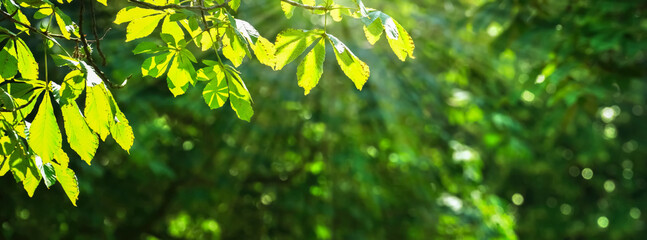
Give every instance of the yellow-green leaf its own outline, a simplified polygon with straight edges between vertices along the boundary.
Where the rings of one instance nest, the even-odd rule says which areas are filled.
[[[132,20],[128,25],[127,28],[126,38],[126,42],[130,41],[150,35],[155,29],[159,23],[160,19],[161,21],[166,15],[158,14]]]
[[[234,69],[228,66],[228,68],[225,74],[228,82],[229,90],[229,96],[230,104],[232,108],[240,119],[244,120],[249,122],[254,112],[251,105],[252,101],[251,96],[245,85],[243,81],[238,74]]]
[[[134,134],[131,126],[123,113],[119,108],[111,93],[107,92],[111,107],[115,117],[114,120],[115,121],[110,127],[110,132],[115,141],[125,150],[129,153],[129,151],[132,146],[134,142]]]
[[[45,92],[37,113],[29,128],[30,134],[28,141],[30,146],[38,156],[44,159],[45,162],[51,161],[62,146],[62,137],[55,117],[49,92]]]
[[[142,65],[141,69],[143,76],[149,76],[157,78],[165,73],[168,68],[169,64],[173,58],[174,54],[167,52],[147,58]]]
[[[96,1],[102,4],[102,5],[107,6],[107,0],[98,0]],[[72,1],[70,0],[69,0],[70,2]]]
[[[333,46],[337,62],[344,73],[348,77],[352,80],[355,85],[357,89],[361,90],[363,86],[366,82],[370,74],[369,66],[362,61],[357,58],[340,40],[333,36],[327,33],[327,35]]]
[[[323,72],[323,65],[325,58],[325,41],[320,39],[315,44],[314,48],[309,52],[301,62],[297,68],[298,85],[305,89],[304,95],[309,94],[310,90],[316,86]]]
[[[116,24],[121,24],[121,23],[133,21],[133,20],[142,18],[147,16],[161,14],[165,12],[158,10],[149,9],[134,7],[127,7],[123,9],[122,9],[117,13],[116,18],[114,22]]]
[[[206,103],[211,109],[215,109],[223,106],[229,96],[229,91],[226,80],[225,74],[220,65],[214,65],[199,70],[197,74],[199,80],[208,80],[209,82],[205,87],[203,91],[203,97]]]
[[[104,142],[110,131],[110,125],[114,121],[109,101],[107,97],[106,91],[108,91],[103,83],[101,83],[94,86],[86,86],[86,102],[84,112],[86,121],[89,127],[93,132],[98,134]]]
[[[413,53],[415,46],[411,37],[401,25],[394,20],[395,25],[398,33],[398,38],[394,39],[387,37],[389,44],[398,58],[402,61],[406,60],[407,56],[412,59],[414,58]]]
[[[293,13],[295,8],[296,7],[288,3],[282,1],[281,4],[282,11],[283,11],[286,17],[286,18],[290,19],[293,15]]]
[[[184,93],[193,79],[195,79],[195,71],[192,64],[189,58],[183,54],[175,54],[175,57],[172,62],[167,75],[167,83],[169,88],[174,96],[180,95]]]
[[[78,200],[79,190],[77,179],[74,171],[66,167],[61,166],[57,164],[53,164],[56,174],[56,176],[64,191],[74,206],[76,206],[76,201]]]
[[[278,34],[275,44],[276,52],[276,65],[274,66],[274,70],[280,70],[286,65],[294,60],[302,53],[324,32],[320,30],[310,30],[310,31],[291,29],[287,29]]]
[[[62,106],[61,109],[64,121],[64,126],[66,133],[68,142],[73,150],[74,150],[89,166],[99,144],[98,138],[90,129],[82,115],[75,101],[70,101]],[[57,160],[61,160],[58,157]]]
[[[364,25],[363,28],[365,35],[368,41],[371,45],[375,44],[380,38],[383,31],[383,27],[380,19],[375,19],[372,23],[368,25]]]
[[[54,9],[55,13],[55,19],[58,26],[62,34],[66,39],[70,39],[71,33],[78,37],[78,26],[73,22],[72,21],[70,17],[68,16],[57,7]]]
[[[15,38],[15,44],[16,54],[18,62],[18,70],[21,74],[23,78],[28,79],[38,79],[38,65],[33,56],[31,52],[24,41],[19,38]]]

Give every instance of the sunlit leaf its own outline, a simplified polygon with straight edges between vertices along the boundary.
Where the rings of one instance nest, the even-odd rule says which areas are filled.
[[[62,137],[54,113],[51,98],[48,92],[45,92],[37,113],[31,124],[29,131],[30,131],[30,137],[28,140],[30,146],[38,156],[39,156],[46,162],[51,161],[56,153],[62,148]]]
[[[330,40],[330,41],[333,46],[337,62],[346,76],[350,78],[358,89],[361,90],[363,86],[366,82],[370,74],[369,66],[362,61],[357,58],[340,40],[330,34],[326,34]]]
[[[79,189],[77,179],[74,171],[66,167],[61,166],[57,164],[53,164],[56,173],[56,177],[63,188],[66,194],[74,206],[76,206],[76,202],[78,199],[79,193]]]
[[[199,70],[197,74],[199,80],[210,81],[205,87],[203,91],[203,97],[206,103],[211,109],[215,109],[223,106],[229,96],[229,91],[226,78],[225,73],[222,68],[218,65],[214,65]]]
[[[276,52],[276,65],[274,66],[274,70],[280,70],[286,65],[294,60],[306,50],[309,46],[313,44],[316,39],[322,36],[323,31],[319,30],[310,30],[310,31],[291,29],[287,29],[278,34],[275,44]]]
[[[304,88],[305,92],[304,95],[309,94],[310,90],[316,86],[323,72],[323,65],[325,57],[325,41],[321,40],[318,40],[314,47],[305,57],[302,61],[297,68],[298,85]]]
[[[150,35],[155,29],[159,23],[159,21],[163,19],[165,15],[158,14],[160,15],[153,15],[141,18],[135,19],[130,22],[127,27],[126,38],[126,42],[130,41]]]
[[[71,101],[61,106],[61,110],[64,121],[64,126],[68,142],[70,146],[81,158],[85,162],[90,165],[99,143],[98,137],[91,131],[76,102]]]

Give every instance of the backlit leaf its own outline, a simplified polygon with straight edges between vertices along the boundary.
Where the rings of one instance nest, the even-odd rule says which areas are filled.
[[[326,34],[330,40],[330,41],[333,46],[337,62],[342,70],[346,76],[350,78],[360,91],[367,80],[370,74],[369,66],[362,61],[357,58],[340,40],[330,34]]]
[[[274,66],[274,70],[280,70],[286,65],[294,60],[310,46],[319,36],[320,38],[323,31],[319,30],[310,30],[310,31],[291,29],[287,29],[278,34],[275,44],[276,52],[276,65]]]
[[[38,156],[42,158],[44,162],[51,161],[56,153],[62,148],[62,137],[54,113],[51,98],[48,92],[45,92],[37,113],[29,129],[30,133],[30,137],[28,140],[30,146]]]
[[[301,62],[297,68],[298,85],[304,88],[305,92],[304,95],[309,94],[310,90],[316,86],[323,72],[323,65],[325,57],[325,41],[321,40],[318,40],[314,47],[305,57]]]
[[[53,164],[58,181],[61,185],[66,194],[74,206],[76,206],[76,201],[78,200],[79,190],[77,179],[74,171],[68,168],[61,166],[57,164]]]

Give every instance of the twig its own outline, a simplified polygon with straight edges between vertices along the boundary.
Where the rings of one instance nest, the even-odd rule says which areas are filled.
[[[100,40],[97,33],[97,28],[95,12],[93,1],[90,1],[90,6],[92,18],[92,29],[94,37],[96,41],[96,50],[97,48],[99,54],[102,59],[102,65],[105,66],[106,66],[106,58],[102,51],[100,47]]]
[[[125,86],[125,84],[120,85],[118,84],[112,83],[98,67],[94,62],[89,47],[88,43],[83,32],[83,23],[84,1],[86,0],[80,0],[79,17],[79,32],[81,43],[83,44],[83,48],[86,54],[87,62],[90,66],[97,74],[105,84],[112,88],[121,88]]]
[[[227,5],[231,0],[226,0],[221,4],[214,5],[209,7],[197,6],[185,6],[176,4],[160,5],[156,5],[138,0],[128,0],[128,1],[139,5],[139,7],[143,8],[159,10],[172,9],[183,9],[201,11],[207,11],[214,10],[214,9],[226,7]]]

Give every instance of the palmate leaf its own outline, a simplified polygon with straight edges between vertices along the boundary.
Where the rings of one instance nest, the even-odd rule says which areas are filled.
[[[266,39],[262,37],[254,27],[246,21],[235,19],[235,25],[238,36],[242,36],[248,44],[252,49],[257,58],[262,64],[272,67],[275,65],[275,56],[276,50],[273,44]]]
[[[189,84],[193,84],[196,75],[195,70],[191,62],[191,61],[195,59],[191,53],[185,49],[178,52],[176,52],[168,71],[167,78],[168,87],[173,95],[176,96],[186,93],[185,92],[188,88]]]
[[[333,46],[337,62],[344,73],[348,77],[353,81],[358,90],[361,90],[363,86],[366,82],[370,74],[369,67],[364,62],[360,60],[338,39],[332,35],[327,34],[327,36]]]
[[[316,42],[314,47],[305,57],[301,62],[297,68],[298,85],[305,89],[304,95],[307,95],[317,84],[323,72],[323,65],[325,58],[325,42],[321,39]]]
[[[248,54],[249,50],[243,39],[241,39],[234,28],[227,28],[224,36],[222,41],[223,45],[222,52],[225,57],[230,60],[233,65],[237,67],[241,64],[244,58]]]
[[[155,29],[163,18],[168,15],[166,12],[158,10],[146,9],[135,7],[126,7],[118,12],[114,23],[119,24],[129,22],[127,27],[126,38],[126,42],[130,41],[150,35]]]
[[[57,152],[62,148],[62,137],[55,117],[49,92],[44,92],[43,99],[40,104],[38,111],[29,129],[30,135],[28,142],[30,146],[38,156],[42,158],[44,162],[48,162],[52,160]]]
[[[215,109],[223,106],[229,96],[229,91],[227,81],[224,70],[222,68],[219,64],[215,64],[201,69],[197,72],[197,79],[201,81],[210,81],[205,87],[203,91],[203,97],[206,103],[211,109]]]
[[[318,29],[306,31],[306,30],[287,29],[278,34],[274,45],[276,49],[276,62],[273,70],[280,70],[286,65],[294,60],[319,38],[322,37],[323,31]]]
[[[383,12],[374,10],[367,13],[367,14],[361,18],[365,25],[364,30],[366,36],[369,43],[374,44],[380,37],[383,29],[386,34],[389,44],[396,55],[401,61],[405,61],[407,57],[414,59],[413,53],[415,46],[412,39],[406,30],[396,21],[391,17]]]

